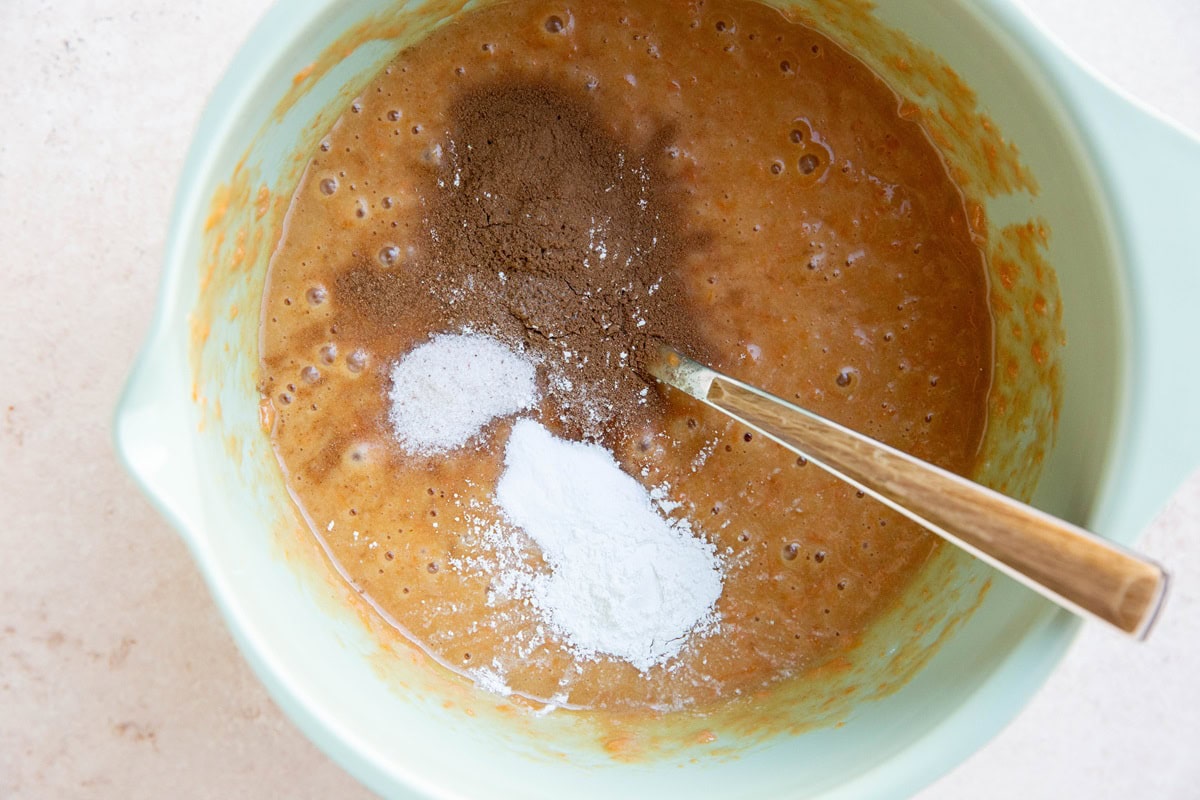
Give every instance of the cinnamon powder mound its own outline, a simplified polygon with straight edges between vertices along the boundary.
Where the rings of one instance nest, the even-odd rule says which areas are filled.
[[[663,340],[701,357],[705,351],[676,268],[688,250],[703,243],[683,229],[678,203],[679,190],[661,167],[671,131],[661,131],[642,152],[623,146],[610,135],[584,99],[544,85],[496,85],[464,93],[451,107],[440,159],[421,195],[426,236],[407,262],[389,267],[363,260],[338,278],[335,297],[352,315],[349,326],[393,327],[398,316],[424,310],[441,330],[470,327],[519,344],[542,358],[549,378],[546,391],[565,434],[603,440],[647,418],[661,402],[660,390],[642,370],[653,340]]]

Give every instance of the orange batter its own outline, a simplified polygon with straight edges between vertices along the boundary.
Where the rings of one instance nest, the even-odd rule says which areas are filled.
[[[294,198],[263,301],[263,394],[277,410],[273,439],[294,497],[347,576],[389,619],[449,667],[478,678],[482,667],[521,694],[581,707],[670,709],[702,707],[798,676],[854,646],[865,628],[891,604],[937,545],[931,536],[842,483],[690,400],[665,390],[647,418],[604,434],[623,467],[648,487],[665,485],[698,534],[715,543],[726,564],[718,634],[690,641],[675,661],[644,673],[611,658],[577,662],[521,601],[488,603],[497,558],[478,534],[498,517],[490,496],[501,468],[509,422],[489,427],[482,444],[435,458],[410,457],[396,446],[387,422],[388,367],[411,347],[450,327],[419,295],[387,325],[367,324],[360,307],[338,294],[339,278],[369,262],[382,273],[422,259],[430,247],[426,218],[456,99],[501,83],[549,86],[584,103],[607,135],[630,153],[650,153],[686,241],[669,268],[713,366],[948,469],[970,475],[982,435],[993,345],[983,255],[969,233],[962,196],[920,125],[898,116],[898,97],[863,65],[824,37],[766,7],[743,0],[674,3],[534,0],[501,4],[467,13],[399,55],[340,119],[317,152]]]

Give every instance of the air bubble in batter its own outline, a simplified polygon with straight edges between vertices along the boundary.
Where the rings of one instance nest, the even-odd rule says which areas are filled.
[[[401,251],[399,247],[392,244],[388,244],[381,248],[378,254],[378,259],[381,264],[386,267],[391,267],[395,265],[400,261]]]
[[[367,366],[368,360],[368,356],[364,350],[356,349],[347,356],[346,363],[347,369],[353,373],[359,373]]]
[[[421,159],[423,163],[429,166],[441,166],[443,159],[443,151],[440,144],[434,144],[422,151]]]

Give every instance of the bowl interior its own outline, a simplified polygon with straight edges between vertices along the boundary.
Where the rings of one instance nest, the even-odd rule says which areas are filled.
[[[182,529],[237,639],[275,697],[315,741],[375,789],[395,796],[405,787],[437,794],[585,797],[660,790],[701,796],[879,796],[909,792],[949,768],[997,730],[1036,688],[1066,645],[1075,624],[1037,597],[955,553],[947,553],[920,580],[943,599],[923,606],[918,592],[868,644],[875,665],[891,663],[888,690],[816,718],[803,703],[791,711],[803,732],[768,738],[724,732],[714,746],[675,747],[643,759],[615,759],[595,744],[591,728],[562,713],[538,717],[518,712],[437,669],[417,650],[398,642],[337,576],[293,509],[264,429],[256,390],[259,301],[267,264],[292,192],[316,143],[347,103],[399,48],[448,16],[446,4],[335,3],[305,0],[274,8],[235,61],[206,113],[185,172],[170,245],[159,320],[122,412],[120,444]],[[1019,189],[983,199],[993,231],[1041,219],[1051,235],[1033,254],[1055,265],[1065,330],[1088,332],[1051,357],[1061,394],[1060,414],[1046,382],[1000,381],[1011,395],[1032,397],[1019,411],[998,408],[990,429],[995,451],[980,478],[1027,495],[1044,460],[1036,502],[1050,512],[1087,525],[1110,463],[1124,396],[1126,314],[1116,252],[1095,177],[1069,119],[1019,44],[1022,35],[989,12],[991,4],[946,1],[935,15],[916,1],[889,4],[868,20],[859,6],[817,2],[792,5],[883,74],[896,70],[879,27],[902,32],[952,66],[1012,143],[1040,187],[1035,195]],[[1041,374],[1025,340],[1008,331],[1000,333],[996,346],[1024,376]],[[1024,335],[1053,328],[1025,318]],[[1057,418],[1057,448],[1046,447]]]

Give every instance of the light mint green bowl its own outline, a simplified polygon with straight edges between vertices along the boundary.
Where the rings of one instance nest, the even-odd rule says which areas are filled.
[[[563,738],[554,756],[515,726],[446,706],[428,667],[413,665],[399,678],[379,668],[379,645],[357,614],[339,605],[332,585],[303,574],[276,533],[292,518],[285,487],[261,426],[255,388],[257,307],[268,248],[206,238],[214,194],[262,186],[286,200],[295,185],[295,150],[310,146],[334,111],[395,54],[399,38],[364,43],[306,90],[283,117],[271,113],[326,46],[377,12],[396,16],[395,3],[290,0],[273,8],[242,49],[209,103],[186,163],[171,226],[157,316],[116,414],[116,442],[127,466],[189,545],[232,632],[272,695],[307,735],[366,785],[386,796],[592,797],[630,795],[709,797],[889,797],[909,795],[958,764],[1015,716],[1056,665],[1076,633],[1077,621],[1003,578],[911,681],[888,697],[861,705],[842,725],[730,748],[725,758],[693,758],[687,753],[636,763],[619,763]],[[1043,216],[1053,233],[1048,256],[1058,272],[1069,344],[1063,354],[1063,401],[1057,446],[1046,463],[1035,503],[1119,542],[1130,543],[1168,494],[1200,460],[1200,367],[1194,354],[1200,303],[1200,142],[1127,100],[1071,58],[1013,4],[1004,0],[883,2],[878,18],[939,54],[977,92],[980,104],[1018,147],[1042,188],[1037,197],[1012,197],[988,211],[994,217]],[[208,284],[205,265],[243,244],[250,253],[243,275],[227,289],[234,302],[217,315],[201,301]],[[197,336],[222,356],[219,369],[194,371]]]

